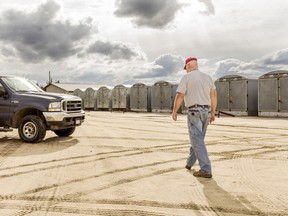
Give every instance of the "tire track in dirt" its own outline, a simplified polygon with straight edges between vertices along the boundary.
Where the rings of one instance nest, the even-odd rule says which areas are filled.
[[[228,212],[231,211],[224,208],[224,209],[221,207],[216,207],[210,208],[212,207],[207,206],[203,206],[198,209],[199,207],[198,205],[197,205],[194,210],[197,210],[210,211],[212,209],[212,211],[224,212]],[[245,211],[243,212],[247,215],[280,215],[278,214],[273,213],[269,214],[264,214],[263,212],[255,211],[250,211],[249,213]],[[117,186],[121,184],[130,183],[125,181],[127,180],[123,179],[125,180],[118,181],[114,183],[116,185],[112,185],[113,186]],[[51,200],[51,197],[48,197],[48,199],[44,201]],[[246,149],[242,150],[239,151],[247,151],[247,149],[245,150]],[[115,214],[115,209],[114,209],[110,211],[113,211]],[[134,214],[134,215],[138,215],[135,211]],[[240,212],[236,212],[236,210],[235,209],[235,213],[238,213]],[[102,188],[102,190],[106,189],[106,188]],[[256,150],[254,149],[248,149],[251,150]],[[111,185],[108,187],[108,188],[111,187]],[[183,169],[182,167],[179,169]],[[66,211],[70,211],[69,209]],[[176,147],[173,148],[177,148],[177,145]],[[161,146],[162,148],[164,147],[162,146]],[[235,155],[232,156],[235,157]],[[128,202],[127,205],[129,205]],[[105,214],[106,213],[102,214],[105,215]],[[135,181],[138,179],[134,180]],[[129,203],[131,202],[130,200]],[[220,209],[221,211],[218,210]],[[184,145],[183,143],[182,145]],[[147,152],[149,152],[148,150]],[[138,152],[137,154],[139,154]],[[229,159],[228,157],[227,159]],[[79,211],[81,211],[80,209]],[[146,215],[148,215],[147,213]],[[246,155],[245,156],[246,158]],[[32,211],[33,213],[33,210]]]
[[[281,157],[276,157],[277,159],[277,165],[278,163],[280,170],[279,168],[279,173],[282,173],[283,170],[283,173],[287,172],[288,162],[288,149],[282,149],[281,152],[284,155]],[[287,204],[288,204],[288,197],[284,195],[280,194],[281,199]]]
[[[98,156],[102,155],[118,153],[122,153],[130,151],[142,150],[146,151],[147,149],[151,149],[151,150],[155,149],[168,150],[175,150],[179,149],[179,146],[188,147],[190,146],[189,140],[185,141],[186,142],[175,144],[168,144],[164,146],[162,145],[155,146],[149,147],[138,148],[132,147],[127,149],[127,147],[124,148],[124,147],[104,145],[97,145],[97,147],[101,147],[104,148],[108,147],[111,148],[111,147],[120,149],[124,149],[124,150],[115,151],[98,153],[90,155],[92,154],[82,156],[78,156],[67,158],[59,159],[55,159],[47,161],[42,161],[34,163],[22,164],[22,165],[6,167],[0,168],[0,171],[18,168],[31,166],[44,164],[57,162],[61,162],[69,160],[80,159]],[[4,151],[1,148],[0,156],[4,157],[5,155],[10,154],[17,150],[22,144],[16,147],[15,145],[7,144]],[[207,146],[208,145],[215,145],[222,144],[226,142],[231,142],[231,138],[228,139],[230,140],[223,139],[225,140],[210,141],[206,141]],[[98,137],[94,139],[117,139],[119,138],[103,137]],[[148,141],[159,141],[159,139],[152,139]],[[128,138],[125,140],[135,140],[132,138]],[[236,144],[233,139],[233,145],[237,145]],[[242,151],[246,151],[251,149],[245,149]],[[221,152],[220,155],[225,153],[226,152]],[[121,138],[119,139],[123,139],[125,138]]]
[[[287,208],[287,203],[275,198],[274,196],[275,192],[275,188],[266,185],[265,190],[259,186],[262,184],[260,183],[265,184],[262,179],[262,178],[258,176],[256,171],[253,166],[253,160],[255,160],[255,157],[248,158],[238,154],[239,155],[234,155],[234,159],[240,162],[236,162],[237,174],[242,177],[238,179],[240,179],[242,185],[246,185],[246,189],[247,187],[252,194],[253,192],[255,196],[257,196],[264,204],[265,202],[267,206],[274,206],[272,207],[276,209],[280,208],[283,209]],[[255,153],[255,155],[259,155],[262,153]],[[259,196],[260,193],[263,196]],[[269,191],[267,191],[267,186],[268,188]],[[241,159],[245,158],[245,160]],[[274,151],[269,151],[272,152]],[[248,173],[249,175],[246,174]]]
[[[8,156],[9,156],[19,149],[22,145],[23,144],[19,142],[13,143],[12,143],[9,141],[6,145],[5,144],[3,148],[1,144],[0,147],[1,145],[0,152],[0,168],[4,162]]]
[[[157,171],[150,174],[134,177],[136,178],[122,179],[117,181],[113,183],[97,189],[96,191],[104,190],[105,189],[135,181],[145,178],[151,177],[157,175],[173,171],[180,169],[181,168],[169,168],[171,169]],[[90,190],[88,191],[79,193],[75,193],[64,196],[64,198],[58,199],[56,203],[55,202],[51,203],[51,197],[47,197],[45,201],[49,201],[49,207],[60,203],[70,197],[77,197],[89,194],[90,193],[95,192],[95,190]],[[7,200],[9,198],[14,200],[18,200],[17,196],[18,197],[23,197],[23,195],[28,195],[31,193],[33,193],[46,190],[54,187],[64,186],[62,185],[58,185],[56,186],[55,184],[51,186],[53,187],[42,187],[44,188],[28,191],[24,193],[17,195],[2,196],[1,198],[2,200],[6,199]],[[120,170],[112,171],[104,173],[104,175],[107,175],[107,173],[112,174],[114,174],[118,172],[123,172],[123,170],[127,171],[140,168],[144,168],[148,166],[153,166],[161,164],[163,164],[163,162],[159,162],[157,163],[153,163],[148,165],[144,165],[136,167],[132,167],[124,169]],[[23,216],[24,215],[31,213],[31,211],[26,212],[26,209],[23,213],[23,210],[19,215]],[[32,200],[35,202],[33,203],[40,201],[39,197],[36,197],[36,200]],[[92,178],[101,177],[101,175],[97,175],[92,177]],[[84,181],[83,177],[82,179],[77,179],[80,181]],[[171,160],[171,162],[178,161],[176,160]],[[33,208],[32,211],[38,211]],[[70,181],[74,183],[78,181]],[[88,179],[86,178],[85,178],[86,181]]]
[[[222,213],[228,213],[248,215],[265,215],[269,216],[278,215],[282,215],[282,213],[269,212],[265,212],[258,210],[253,210],[246,208],[239,209],[229,208],[221,206],[214,206],[212,207],[205,205],[185,203],[180,204],[159,202],[143,200],[144,201],[118,200],[106,200],[104,199],[100,200],[80,199],[77,197],[81,196],[86,195],[87,192],[83,194],[82,193],[72,194],[62,197],[45,197],[31,196],[27,197],[23,196],[13,197],[13,200],[38,201],[36,202],[49,200],[49,205],[45,205],[44,209],[41,209],[43,205],[35,203],[33,205],[29,204],[29,209],[23,209],[22,205],[15,205],[10,204],[10,209],[16,209],[25,210],[16,215],[22,216],[36,211],[46,210],[44,211],[49,212],[55,212],[53,205],[57,205],[57,212],[66,213],[74,213],[76,212],[71,210],[71,207],[67,207],[59,206],[59,203],[65,204],[63,203],[92,204],[99,204],[120,205],[127,206],[126,208],[132,207],[130,205],[141,207],[154,207],[158,208],[181,209],[186,209],[203,211],[207,212]],[[172,168],[165,170],[155,172],[148,175],[142,176],[135,179],[126,179],[129,181],[122,180],[114,183],[115,185],[124,184],[140,179],[150,177],[168,172],[176,171],[184,168]],[[110,211],[115,215],[122,215],[115,208]],[[77,213],[85,214],[86,210],[76,208]],[[136,215],[142,211],[128,210],[127,211],[132,211]],[[146,211],[147,215],[154,215],[154,213]],[[106,186],[109,188],[114,185]],[[97,191],[107,188],[101,188]],[[7,208],[7,205],[4,206]],[[199,195],[202,196],[202,194]]]
[[[35,166],[52,163],[62,162],[72,160],[76,160],[80,159],[80,161],[73,162],[62,165],[55,165],[43,168],[35,168],[31,170],[19,172],[14,173],[5,175],[0,175],[0,178],[5,178],[14,176],[24,174],[42,171],[52,169],[82,164],[90,163],[101,160],[104,160],[108,158],[116,158],[130,156],[141,154],[150,153],[158,150],[159,151],[163,151],[163,149],[178,146],[186,145],[186,143],[181,143],[179,144],[174,144],[163,146],[160,145],[158,146],[139,148],[131,148],[123,150],[106,152],[103,152],[91,155],[79,156],[72,157],[60,159],[53,159],[53,160],[34,163],[24,164],[17,166],[0,168],[0,171],[2,171],[20,168],[27,167]],[[93,159],[83,162],[83,159],[88,159],[86,158],[91,158]],[[119,155],[110,156],[114,154],[121,154]],[[103,155],[107,157],[102,157],[98,157]],[[124,154],[123,153],[129,153],[127,154],[122,155]]]
[[[61,198],[56,198],[57,203],[56,204],[63,202],[67,202],[67,200],[71,200],[75,199],[75,195],[77,197],[82,196],[102,190],[116,186],[119,186],[120,184],[124,184],[139,180],[144,178],[148,178],[156,175],[160,175],[166,172],[170,172],[178,170],[183,169],[183,167],[179,168],[177,168],[165,170],[158,171],[148,175],[142,176],[136,178],[132,178],[119,180],[115,182],[97,189],[91,190],[84,192],[74,194],[70,194]],[[196,210],[209,211],[219,211],[219,209],[223,212],[231,212],[231,210],[228,210],[222,207],[214,207],[212,208],[208,206],[204,206],[200,208],[197,204]],[[36,189],[36,190],[28,192],[24,194],[16,196],[10,196],[10,198],[17,199],[17,197],[22,198],[31,193],[38,192],[39,190],[40,189]],[[244,211],[246,215],[259,215],[259,211],[252,211],[246,212]],[[135,169],[147,167],[147,165],[144,165],[140,167],[132,167],[132,169]],[[108,174],[112,174],[116,172],[115,171],[111,171],[109,172],[104,174],[104,175]],[[54,198],[49,197],[46,201],[49,200],[51,203]],[[232,211],[232,213],[239,213],[239,210]],[[150,166],[155,166],[156,164],[154,163]],[[130,205],[131,201],[128,202],[127,205]],[[41,188],[45,190],[50,188]],[[262,212],[261,215],[267,215]],[[96,177],[101,177],[99,176],[93,176],[93,178]],[[122,170],[118,170],[118,172],[124,171]],[[267,214],[270,215],[277,215],[273,213],[274,214]],[[57,185],[57,188],[58,187],[63,185]],[[203,198],[202,194],[198,195],[202,197]],[[123,170],[126,171],[127,169]],[[40,200],[35,200],[37,201],[41,200],[39,199]],[[30,199],[32,198],[27,198]]]
[[[9,142],[3,147],[0,145],[2,148],[0,150],[0,157],[4,157],[8,156],[12,154],[19,148],[22,146],[22,143],[15,143],[17,144],[10,142]]]
[[[95,139],[112,140],[130,140],[134,141],[137,140],[153,142],[166,141],[164,142],[172,141],[179,142],[179,139],[175,138],[176,139],[168,138],[154,138],[140,137],[134,138],[136,137],[123,137],[117,136],[113,137],[101,136],[76,136],[79,138],[87,138],[91,140]]]
[[[171,203],[155,201],[144,200],[136,201],[131,200],[103,199],[92,199],[66,198],[34,197],[23,197],[18,197],[17,201],[18,200],[22,200],[27,201],[28,198],[31,201],[45,202],[49,199],[52,205],[56,205],[58,206],[49,206],[42,204],[33,204],[35,205],[27,204],[5,204],[1,203],[0,206],[1,208],[14,209],[25,210],[25,212],[17,213],[17,215],[22,215],[25,213],[30,213],[34,211],[44,211],[55,212],[55,208],[57,208],[57,212],[66,213],[76,213],[74,212],[66,212],[71,210],[71,207],[65,207],[64,204],[67,203],[83,204],[102,205],[110,205],[110,209],[113,206],[126,206],[126,208],[130,208],[134,206],[139,207],[146,207],[162,209],[171,209],[193,210],[209,212],[213,212],[217,214],[221,213],[225,213],[247,215],[275,216],[284,216],[287,214],[284,212],[274,212],[270,211],[264,212],[260,210],[252,210],[248,208],[229,208],[221,206],[215,206],[211,207],[207,205],[204,205],[192,203]],[[108,210],[114,213],[108,215],[119,215],[118,209],[114,209]],[[84,213],[83,208],[79,209],[78,208],[75,210],[82,214]],[[134,209],[134,213],[141,212],[143,212],[138,210],[137,212]],[[155,214],[147,211],[146,213],[151,213],[151,216]],[[60,201],[62,204],[62,206],[59,205]],[[164,214],[167,215],[167,213]]]
[[[43,171],[53,169],[64,167],[77,165],[91,163],[98,161],[104,160],[108,158],[117,158],[136,155],[141,154],[149,153],[157,151],[166,152],[170,152],[173,150],[174,153],[179,153],[174,151],[185,148],[190,144],[184,143],[179,144],[175,144],[163,146],[159,146],[139,148],[133,148],[125,150],[114,151],[108,152],[104,152],[91,155],[80,156],[70,157],[71,158],[56,159],[48,161],[33,163],[28,164],[24,164],[17,166],[0,168],[0,171],[2,171],[19,168],[35,166],[52,163],[62,162],[72,160],[76,160],[80,159],[80,161],[73,162],[65,164],[57,165],[57,164],[52,166],[40,168],[36,168],[29,170],[8,174],[0,175],[0,179],[2,178],[6,178],[15,176],[25,174]],[[244,149],[236,151],[232,151],[217,153],[210,153],[210,155],[223,156],[222,160],[228,160],[233,157],[233,153],[237,152],[253,150],[258,148],[248,148],[249,149]],[[118,154],[118,153],[122,154],[128,152],[128,154],[111,156],[111,154]],[[90,160],[84,161],[82,160],[88,158],[93,158]],[[99,157],[103,155],[108,155],[105,157]],[[264,148],[273,148],[271,147],[261,147]],[[96,157],[96,159],[92,159]]]
[[[273,136],[269,137],[265,136],[266,137],[261,136],[249,137],[245,138],[241,137],[241,138],[233,136],[224,135],[223,138],[223,140],[221,144],[228,144],[232,145],[239,144],[243,145],[243,143],[248,144],[246,145],[261,146],[272,146],[268,144],[264,144],[267,143],[268,141],[272,141],[271,142],[278,138],[278,136]],[[278,147],[282,145],[277,145]],[[210,135],[210,137],[212,136],[214,135]],[[287,139],[288,141],[288,136]],[[243,136],[245,136],[244,134]],[[216,142],[218,142],[217,140]]]
[[[283,149],[279,148],[279,146],[274,146],[276,147],[267,147],[268,149],[270,148],[271,150],[262,151],[257,153],[251,154],[251,156],[250,155],[245,155],[246,158],[248,156],[250,158],[252,157],[250,156],[254,157],[254,159],[258,159],[273,160],[277,160],[281,158],[278,157],[266,156],[264,155],[278,152],[283,152]],[[284,161],[286,160],[287,162],[288,160],[287,156],[286,158],[282,158],[280,159]]]
[[[20,210],[22,211],[14,214],[12,215],[15,216],[22,216],[33,213],[34,212],[41,211],[57,213],[62,213],[74,215],[74,214],[89,215],[95,215],[112,216],[110,215],[117,216],[167,216],[166,212],[165,214],[155,212],[151,212],[143,210],[139,210],[119,209],[107,209],[84,208],[79,209],[78,207],[52,206],[54,207],[43,205],[39,205],[41,204],[31,206],[30,204],[22,205],[18,204],[20,205],[6,205],[4,206],[8,209],[15,209]],[[173,214],[168,214],[169,215],[173,216]],[[2,207],[1,203],[0,207]]]
[[[116,122],[115,121],[115,117],[119,119],[119,122],[125,122],[128,120],[137,120],[140,122],[142,122],[147,123],[147,119],[151,119],[154,121],[152,122],[150,121],[149,123],[159,122],[163,123],[162,122],[167,124],[167,119],[171,120],[170,115],[168,117],[167,114],[159,115],[153,115],[147,116],[145,112],[145,115],[141,115],[137,116],[133,115],[122,115],[121,113],[121,117],[123,116],[124,118],[119,118],[119,116],[116,116],[118,117],[112,115],[98,116],[92,115],[88,113],[87,112],[87,117],[91,118],[92,119],[97,119],[97,122],[106,123]]]
[[[252,125],[254,126],[246,125],[240,125],[226,124],[216,123],[212,125],[224,127],[226,128],[227,127],[231,128],[229,127],[236,128],[242,128],[247,129],[251,128],[264,129],[271,131],[272,130],[288,130],[288,126],[287,128],[281,127],[270,127],[268,128],[264,126],[258,126]]]
[[[14,197],[31,194],[42,191],[58,187],[63,186],[69,185],[69,184],[82,182],[88,180],[97,178],[117,173],[138,169],[156,166],[157,165],[161,165],[174,162],[179,162],[177,161],[182,160],[185,158],[179,158],[181,159],[177,159],[166,161],[155,162],[148,164],[146,164],[138,166],[133,166],[121,169],[117,169],[109,171],[104,172],[99,174],[89,176],[75,179],[65,181],[61,183],[57,183],[40,187],[33,189],[27,191],[22,193],[2,196],[2,199],[8,199],[12,197]],[[160,170],[155,173],[159,173],[164,172]],[[173,170],[172,168],[168,170]],[[180,168],[183,169],[183,167]],[[166,172],[165,170],[164,174]],[[120,181],[119,184],[121,183]]]
[[[209,155],[220,156],[222,156],[222,158],[216,160],[219,161],[232,160],[236,158],[250,158],[259,159],[270,160],[274,160],[274,158],[266,157],[261,156],[264,154],[270,153],[274,153],[279,151],[277,147],[273,147],[263,146],[264,147],[256,148],[250,148],[232,151],[218,152],[213,152],[209,153]],[[241,154],[241,152],[254,151],[256,150],[263,150],[265,151],[257,152],[259,153],[245,154]],[[268,150],[264,150],[266,149],[268,149]]]
[[[247,181],[246,172],[250,174],[247,169],[246,171],[244,170],[243,172],[243,168],[241,164],[242,159],[244,158],[243,155],[239,154],[235,154],[232,159],[236,161],[235,163],[234,170],[235,170],[234,174],[235,176],[237,175],[241,177],[237,179],[241,180],[239,181],[241,182],[240,185],[245,185],[245,189],[248,189],[249,191],[249,192],[253,193],[253,196],[256,197],[261,200],[267,205],[269,205],[269,204],[268,200],[263,200],[263,198],[257,193],[255,193],[255,187],[254,189],[252,184],[251,186],[249,183],[249,181]],[[244,177],[243,175],[244,172]]]
[[[279,136],[288,137],[288,135],[285,133],[280,133],[277,131],[281,128],[272,128],[273,131],[274,129],[276,133],[275,134],[271,134],[271,130],[270,128],[260,127],[254,127],[238,126],[234,126],[231,128],[243,128],[243,130],[237,132],[240,132],[238,133],[251,134],[255,134],[255,131],[251,130],[247,130],[247,128],[251,128],[255,129],[255,128],[259,129],[263,129],[258,131],[257,130],[257,134],[261,135],[267,135],[267,131],[269,131],[269,134],[274,135],[273,137],[274,139],[274,136]],[[174,132],[172,127],[171,127],[171,131],[167,131],[159,130],[155,130],[155,125],[153,125],[154,130],[145,129],[141,128],[129,127],[125,126],[125,128],[122,123],[119,123],[119,126],[116,128],[119,130],[140,131],[138,132],[149,132],[153,133],[158,132],[164,134],[171,134],[171,132],[172,130],[173,132],[173,133],[182,135],[187,134],[185,129],[185,132],[178,132],[176,133]],[[103,125],[102,124],[101,128],[107,128],[111,129],[111,125],[108,124],[107,126]],[[231,133],[231,130],[219,130],[219,132],[224,132]],[[269,137],[258,137],[254,139],[261,139],[265,140]],[[89,125],[92,126],[97,126],[95,125],[90,123]],[[150,128],[148,124],[146,127],[146,128]],[[163,128],[162,126],[160,127],[159,125],[159,128]],[[186,128],[186,126],[181,127],[184,128]],[[281,130],[284,130],[282,127]],[[251,138],[246,138],[249,139]]]
[[[156,175],[160,175],[166,172],[170,172],[175,171],[181,169],[183,169],[183,167],[179,168],[177,168],[159,171],[153,173],[145,176],[138,177],[133,179],[129,178],[130,179],[124,179],[117,181],[113,183],[97,189],[75,194],[69,194],[68,196],[65,196],[59,199],[60,198],[55,199],[57,200],[57,204],[64,201],[65,203],[67,200],[71,200],[75,199],[75,195],[78,196],[77,197],[86,195],[95,192],[123,184],[130,183],[130,182],[139,180],[144,178],[148,178],[153,176]],[[231,211],[226,209],[222,207],[214,207],[212,208],[208,206],[204,206],[200,208],[197,204],[197,208],[194,210],[212,211],[219,211],[219,209],[223,212],[231,212]],[[20,194],[16,196],[10,195],[12,196],[6,197],[2,197],[4,200],[8,198],[15,199],[17,199],[17,197],[22,198],[31,193],[37,192],[41,191],[39,189],[35,189],[37,190],[30,191],[23,194]],[[259,211],[246,212],[244,211],[246,215],[259,215]],[[135,169],[147,167],[147,165],[142,165],[144,166],[129,168],[131,169]],[[114,174],[115,170],[113,171],[107,172],[102,175],[113,174]],[[52,202],[53,198],[49,197],[44,201],[50,200],[48,202]],[[59,187],[64,185],[51,185],[54,187]],[[47,188],[41,188],[41,190],[45,190],[50,189],[49,188],[45,187]],[[127,169],[123,170],[117,170],[119,172],[123,171],[127,171]],[[156,164],[154,163],[150,166],[155,166]],[[101,176],[94,176],[91,178],[99,177]],[[81,181],[86,179],[78,179],[81,180]],[[71,183],[75,182],[76,181],[71,181]],[[274,213],[272,214],[268,214],[271,215],[275,215]],[[22,211],[23,214],[20,215],[25,215]],[[174,160],[174,161],[178,161],[179,160]],[[236,211],[234,211],[231,213],[235,212],[236,213]],[[239,213],[238,209],[237,213]],[[266,214],[262,214],[260,215],[264,215]],[[41,200],[39,199],[40,200],[35,200],[37,201]],[[163,164],[163,162],[160,163]],[[129,203],[131,202],[130,200]]]
[[[149,153],[157,151],[166,152],[170,152],[173,150],[174,153],[179,153],[174,151],[185,148],[190,144],[188,143],[182,143],[180,144],[174,144],[163,146],[159,145],[159,146],[139,148],[134,148],[123,150],[99,153],[91,155],[81,156],[69,157],[71,158],[56,159],[48,161],[34,163],[19,165],[20,166],[8,167],[0,168],[0,171],[2,171],[19,168],[26,167],[36,166],[45,164],[61,162],[72,160],[76,160],[80,159],[80,161],[73,162],[65,164],[57,165],[57,164],[52,166],[41,168],[35,168],[31,170],[24,171],[8,174],[0,175],[0,178],[5,178],[25,174],[37,172],[53,169],[64,167],[77,165],[91,163],[109,158],[117,158],[136,155],[141,154]],[[265,147],[260,148],[253,148],[243,149],[236,151],[228,151],[217,153],[213,152],[208,154],[218,156],[224,156],[219,160],[228,160],[234,157],[235,153],[245,151],[263,149],[268,148],[270,149],[274,147]],[[111,154],[126,153],[128,152],[132,152],[124,155],[117,155],[111,156]],[[83,159],[92,158],[93,159],[87,161],[83,162],[83,160]],[[102,155],[107,155],[107,157],[100,157]],[[275,152],[275,150],[272,150],[268,152]],[[258,155],[253,154],[250,157]],[[250,155],[246,155],[247,158]],[[97,157],[95,160],[93,158]],[[212,143],[215,144],[215,142]]]

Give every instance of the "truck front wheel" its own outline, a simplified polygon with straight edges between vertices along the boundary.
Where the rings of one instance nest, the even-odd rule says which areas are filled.
[[[28,115],[21,120],[18,128],[18,132],[21,139],[25,142],[31,143],[35,143],[39,142],[43,140],[46,134],[46,128],[44,123],[42,119],[38,116],[32,115]]]
[[[74,127],[70,128],[62,129],[58,130],[54,130],[54,133],[60,137],[65,137],[69,136],[74,133],[74,132],[76,128]]]

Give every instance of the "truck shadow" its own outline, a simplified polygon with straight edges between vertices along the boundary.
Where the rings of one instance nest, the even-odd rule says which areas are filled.
[[[79,141],[77,138],[69,137],[50,137],[46,139],[39,143],[33,143],[35,144],[28,143],[24,143],[21,139],[13,137],[10,138],[5,136],[5,137],[0,138],[0,156],[5,157],[9,156],[10,157],[14,157],[25,156],[34,155],[49,154],[55,152],[61,151],[69,148],[79,143]]]

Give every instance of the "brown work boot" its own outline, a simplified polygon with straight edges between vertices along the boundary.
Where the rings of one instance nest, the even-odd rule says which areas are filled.
[[[191,170],[191,166],[187,165],[184,167],[188,170]]]
[[[212,178],[212,174],[208,173],[204,173],[204,172],[200,170],[195,172],[194,171],[193,176],[198,177],[208,178]]]

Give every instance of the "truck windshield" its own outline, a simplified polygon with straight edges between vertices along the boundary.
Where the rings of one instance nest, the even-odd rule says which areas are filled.
[[[35,84],[28,80],[24,78],[18,77],[3,77],[2,79],[5,83],[12,91],[21,92],[43,92],[43,90]]]

